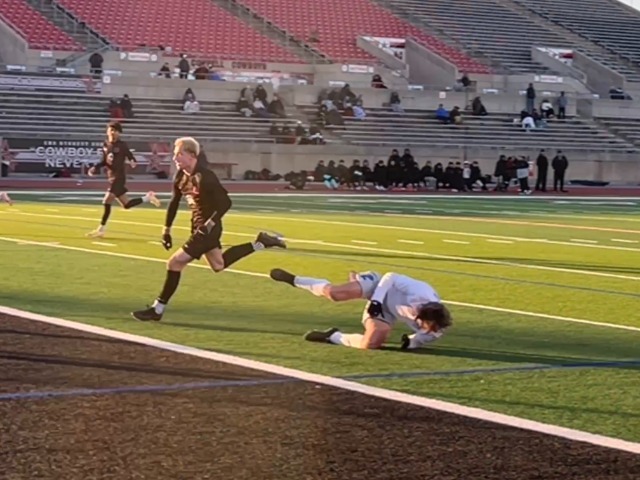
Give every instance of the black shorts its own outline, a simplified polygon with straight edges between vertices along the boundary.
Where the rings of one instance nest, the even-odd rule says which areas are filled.
[[[195,259],[200,259],[202,255],[216,248],[221,248],[222,224],[216,224],[209,234],[204,235],[197,233],[192,233],[188,240],[185,243],[182,248],[189,256]]]
[[[123,179],[115,179],[110,185],[107,192],[113,194],[116,198],[126,194],[129,191],[126,187],[126,181],[123,177]]]

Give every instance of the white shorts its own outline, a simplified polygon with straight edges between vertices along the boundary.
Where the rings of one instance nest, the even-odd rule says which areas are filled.
[[[362,299],[370,300],[382,277],[378,272],[371,271],[356,273],[356,278],[362,289]],[[366,303],[362,315],[362,323],[364,324],[369,317],[370,317],[367,311],[369,306],[369,302]],[[383,308],[383,313],[386,318],[393,318],[390,312],[384,311],[384,305]],[[392,322],[386,322],[392,324],[396,322],[390,321]]]
[[[362,298],[370,300],[382,277],[379,273],[371,271],[361,272],[356,274],[356,280],[360,285],[362,289]]]

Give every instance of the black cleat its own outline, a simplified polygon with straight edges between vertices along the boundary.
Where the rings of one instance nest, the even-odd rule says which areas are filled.
[[[324,331],[314,330],[308,332],[303,336],[304,340],[312,342],[327,343],[331,343],[329,339],[335,333],[339,331],[339,329],[334,327]]]
[[[294,281],[296,276],[284,270],[276,268],[271,270],[270,276],[273,280],[286,283],[292,285],[290,286],[295,286]]]
[[[262,244],[266,248],[274,248],[274,247],[286,249],[287,245],[281,237],[275,235],[271,235],[265,232],[260,232],[257,237],[255,241]]]
[[[401,338],[401,350],[406,350],[408,349],[410,344],[410,340],[409,335],[405,334],[403,334]]]
[[[162,314],[159,314],[156,312],[154,307],[148,307],[147,309],[131,312],[132,317],[140,321],[160,321],[162,318]]]

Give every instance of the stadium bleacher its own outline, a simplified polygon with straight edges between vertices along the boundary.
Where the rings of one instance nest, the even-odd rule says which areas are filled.
[[[134,99],[134,118],[123,120],[128,138],[163,139],[184,135],[192,135],[206,141],[235,141],[273,143],[273,139],[269,134],[270,120],[252,117],[247,119],[236,112],[234,103],[209,101],[200,101],[201,111],[195,114],[183,114],[181,99]],[[39,136],[54,135],[58,137],[95,138],[104,138],[106,124],[110,119],[107,109],[109,98],[97,95],[0,92],[0,101],[3,105],[0,117],[0,130],[6,136]],[[295,119],[278,119],[278,123],[294,123]]]
[[[366,108],[367,118],[363,121],[345,116],[345,129],[338,127],[328,127],[344,140],[352,144],[375,146],[390,146],[394,145],[456,147],[462,145],[473,147],[491,147],[495,148],[510,147],[524,149],[533,149],[542,147],[578,150],[603,150],[625,152],[638,150],[632,143],[616,136],[587,119],[571,118],[561,121],[550,120],[546,128],[526,132],[518,125],[514,125],[513,121],[517,114],[493,114],[483,117],[464,115],[464,123],[458,126],[452,125],[445,125],[435,119],[433,111],[419,110],[407,110],[401,116],[384,108]],[[315,117],[317,106],[300,107],[310,120]]]
[[[571,0],[514,0],[547,19],[582,36],[587,39],[604,47],[635,63],[640,66],[640,13],[625,7],[621,2],[606,0],[582,0],[578,9],[575,2]],[[636,81],[640,81],[640,77]]]
[[[136,2],[125,0],[111,0],[107,2],[91,2],[84,0],[60,0],[59,2],[65,9],[100,33],[114,45],[122,49],[135,49],[142,45],[171,47],[175,53],[188,53],[192,56],[212,57],[231,60],[248,59],[259,61],[278,61],[290,63],[299,63],[303,61],[285,48],[260,33],[209,0],[184,0],[180,2]],[[113,18],[119,19],[114,23]]]
[[[609,118],[598,118],[598,121],[607,126],[608,129],[616,133],[631,142],[639,148],[640,148],[640,119]]]
[[[79,51],[84,50],[82,46],[76,42],[73,38],[53,24],[41,14],[32,8],[23,0],[0,0],[0,18],[4,18],[9,25],[22,36],[24,37],[30,48],[48,50],[73,51]]]
[[[312,46],[337,61],[360,61],[373,59],[369,54],[357,47],[356,42],[357,37],[363,35],[388,38],[404,38],[411,36],[456,65],[459,69],[472,73],[486,73],[490,71],[487,67],[448,45],[395,16],[387,10],[368,0],[351,0],[347,2],[340,0],[327,0],[320,2],[312,0],[298,0],[294,3],[284,0],[239,0],[242,4],[246,5],[259,15],[291,33],[300,40],[307,41],[313,31],[317,32],[319,41]]]

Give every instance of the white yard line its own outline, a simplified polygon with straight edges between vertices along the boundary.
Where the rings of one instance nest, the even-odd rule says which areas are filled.
[[[422,241],[408,240],[402,239],[398,239],[397,242],[402,243],[418,245],[422,245],[425,243]]]
[[[471,243],[467,241],[465,241],[453,240],[449,239],[444,239],[441,241],[445,243],[458,244],[462,244],[467,245]]]
[[[508,309],[486,305],[476,304],[445,299],[444,301],[451,304],[465,307],[481,309],[506,313],[544,318],[566,322],[585,324],[601,327],[619,329],[637,332],[640,332],[640,327],[631,326],[594,321],[569,317],[538,313],[521,310]],[[33,241],[9,237],[4,237],[0,236],[0,241],[36,246],[53,248],[129,259],[162,263],[166,263],[166,258],[150,257],[138,255],[98,250],[87,248]],[[233,269],[227,269],[225,272],[270,279],[269,274]],[[196,263],[190,263],[189,267],[200,268],[210,270],[207,265]]]
[[[117,244],[106,242],[97,241],[93,241],[92,244],[103,246],[113,247],[117,246]]]
[[[297,239],[286,237],[287,240],[294,242],[340,247],[365,251],[411,255],[419,256],[429,258],[436,258],[455,261],[460,261],[483,264],[500,265],[534,270],[551,271],[575,274],[621,279],[625,280],[640,281],[640,277],[595,271],[587,270],[552,267],[497,260],[491,260],[480,258],[433,254],[429,253],[353,245],[322,241]],[[91,218],[56,215],[34,214],[26,213],[23,215],[28,215],[44,217],[72,219],[84,221],[95,221]],[[118,221],[114,220],[112,223],[126,224],[140,226],[157,227],[157,224],[126,221]],[[254,234],[243,234],[231,232],[224,232],[231,235],[252,236]],[[575,243],[565,242],[567,245],[576,246],[593,246]],[[391,227],[365,224],[364,226],[370,226],[384,228],[397,228]],[[341,222],[319,221],[320,223],[345,223]],[[464,243],[459,241],[449,240],[448,243]],[[188,230],[188,227],[172,227],[178,229],[183,229]],[[251,218],[264,218],[259,216],[247,216]],[[281,217],[287,220],[296,221],[287,217]],[[361,226],[358,224],[351,224],[354,226]]]

